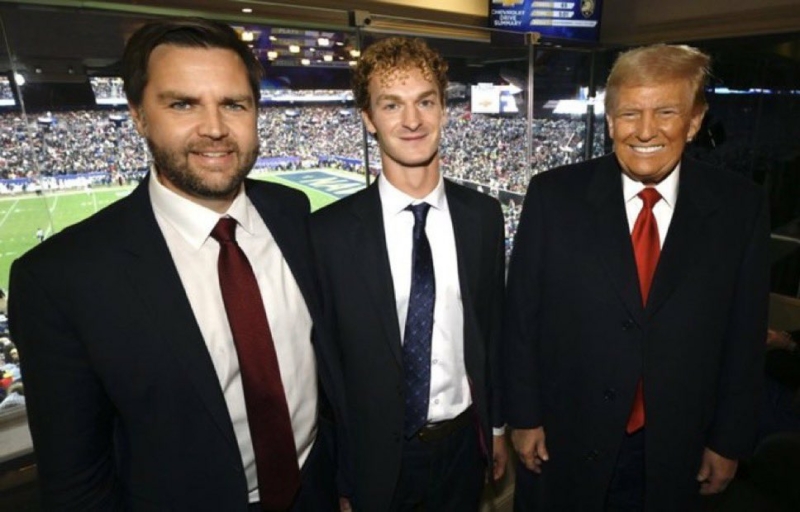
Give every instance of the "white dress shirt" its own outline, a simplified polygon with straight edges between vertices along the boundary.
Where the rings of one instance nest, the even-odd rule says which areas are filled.
[[[236,239],[252,265],[262,296],[275,346],[284,390],[287,400],[299,463],[301,467],[309,454],[316,436],[317,404],[317,384],[315,356],[311,342],[312,323],[309,312],[295,279],[271,233],[245,193],[238,195],[224,216],[173,193],[158,181],[156,172],[152,169],[149,184],[150,197],[158,224],[164,236],[214,366],[226,403],[239,447],[247,480],[250,502],[259,501],[255,461],[245,404],[238,360],[221,293],[217,267],[219,244],[209,236],[220,217],[229,216],[237,220]]]
[[[673,215],[677,198],[680,172],[680,162],[675,169],[665,178],[654,187],[662,197],[653,207],[653,214],[658,227],[660,246],[663,247]],[[637,194],[647,187],[642,183],[634,180],[624,173],[621,173],[627,218],[631,234],[636,220],[643,206],[643,201]]]
[[[435,288],[434,320],[431,347],[431,371],[428,422],[437,422],[455,418],[472,403],[464,359],[464,332],[463,309],[458,272],[458,264],[454,232],[444,187],[444,182],[441,176],[435,189],[420,202],[395,188],[384,176],[379,176],[378,185],[382,208],[384,229],[394,289],[397,314],[401,337],[403,341],[411,286],[414,215],[404,208],[410,205],[425,202],[431,205],[426,221],[425,231],[430,244],[434,268]]]

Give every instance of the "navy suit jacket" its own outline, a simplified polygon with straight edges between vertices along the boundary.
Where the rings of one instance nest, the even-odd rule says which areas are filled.
[[[378,187],[374,184],[317,212],[312,217],[312,238],[318,262],[326,315],[344,375],[349,437],[352,445],[354,507],[358,510],[381,512],[389,509],[400,470],[403,437],[404,399],[401,341]],[[486,454],[490,455],[492,438],[490,426],[503,424],[500,412],[498,357],[504,272],[504,239],[502,213],[497,201],[485,195],[445,180],[445,188],[455,236],[464,320],[464,351],[466,370],[471,383],[472,396]]]
[[[766,327],[769,282],[767,201],[757,186],[742,177],[686,158],[682,160],[677,201],[655,273],[647,306],[643,308],[622,192],[621,171],[614,154],[550,171],[532,179],[527,193],[510,266],[504,339],[506,348],[506,410],[509,426],[520,428],[544,426],[550,458],[540,476],[524,475],[535,487],[539,510],[601,511],[639,378],[643,379],[646,416],[646,510],[691,511],[696,505],[699,487],[695,479],[705,446],[733,460],[748,455],[754,439]]]
[[[20,351],[28,402],[28,414],[45,508],[63,510],[207,510],[246,511],[248,492],[236,438],[214,367],[167,246],[153,212],[145,179],[129,196],[44,242],[16,261],[11,270],[10,303],[11,334]],[[309,203],[302,193],[277,185],[247,180],[246,191],[277,242],[301,290],[316,328],[321,320],[308,236]],[[333,359],[313,335],[321,385],[329,399],[337,395],[336,371],[328,365]]]

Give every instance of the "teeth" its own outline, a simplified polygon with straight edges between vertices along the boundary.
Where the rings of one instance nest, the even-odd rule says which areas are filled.
[[[660,145],[658,146],[641,147],[631,146],[631,147],[633,151],[643,153],[652,153],[661,150],[664,146]]]
[[[214,152],[212,153],[201,153],[201,155],[205,157],[216,158],[221,157],[226,155],[228,153],[222,152]]]

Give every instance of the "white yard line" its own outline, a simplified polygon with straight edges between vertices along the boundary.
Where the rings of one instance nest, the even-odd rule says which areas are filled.
[[[11,206],[7,211],[6,213],[0,221],[0,228],[4,224],[10,215],[16,207],[20,200],[18,198]]]

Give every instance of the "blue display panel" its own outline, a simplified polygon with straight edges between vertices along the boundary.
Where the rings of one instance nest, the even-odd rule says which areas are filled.
[[[586,42],[596,42],[599,36],[602,0],[549,1],[527,0],[491,0],[489,22],[492,28],[524,33],[536,32],[548,39],[571,40]]]

